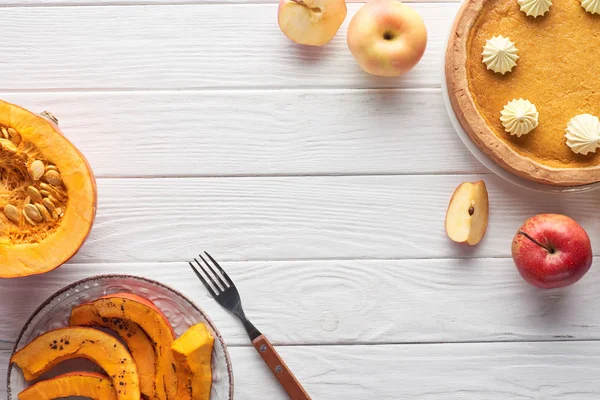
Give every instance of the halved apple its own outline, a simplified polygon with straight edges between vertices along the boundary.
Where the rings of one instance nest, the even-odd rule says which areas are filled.
[[[487,228],[489,212],[489,204],[487,188],[484,181],[466,182],[460,184],[455,191],[450,201],[446,216],[445,225],[446,231],[449,238],[456,242],[472,245],[479,243],[485,234]]]
[[[347,11],[345,0],[281,0],[279,5],[278,14],[278,21],[281,31],[290,39],[295,42],[300,44],[318,46],[326,44],[333,39],[346,17]]]

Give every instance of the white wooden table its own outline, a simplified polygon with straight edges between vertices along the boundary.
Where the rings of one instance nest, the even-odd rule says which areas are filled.
[[[4,375],[15,338],[30,313],[54,291],[78,279],[102,273],[130,273],[159,280],[189,295],[210,314],[227,340],[234,365],[236,400],[283,399],[287,398],[249,343],[239,323],[211,300],[184,261],[205,248],[221,260],[239,286],[249,317],[271,338],[314,399],[598,399],[600,385],[600,271],[594,267],[580,283],[566,290],[538,291],[526,285],[513,266],[509,247],[514,232],[527,217],[540,212],[561,212],[576,218],[587,230],[599,249],[598,194],[544,195],[520,189],[493,176],[468,153],[452,129],[441,99],[440,74],[445,37],[459,4],[451,2],[412,3],[428,24],[430,45],[418,68],[401,79],[378,79],[362,73],[345,46],[347,23],[361,4],[350,4],[347,21],[331,44],[314,50],[294,45],[279,31],[276,20],[277,4],[263,0],[1,0],[0,97],[36,111],[47,109],[57,115],[65,133],[87,156],[98,178],[99,200],[98,215],[91,236],[73,261],[48,275],[0,282],[0,376]],[[460,181],[483,179],[488,183],[492,213],[487,236],[477,248],[464,248],[446,239],[443,222],[449,197]]]

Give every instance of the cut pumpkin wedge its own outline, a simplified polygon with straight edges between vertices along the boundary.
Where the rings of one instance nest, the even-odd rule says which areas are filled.
[[[77,396],[89,398],[95,400],[117,400],[116,391],[110,379],[106,376],[97,373],[79,372],[75,372],[62,375],[46,380],[37,383],[22,391],[18,396],[18,400],[50,400],[64,398],[72,396]]]
[[[106,296],[97,300],[92,303],[101,317],[110,318],[118,318],[128,320],[138,325],[147,335],[153,343],[156,360],[155,398],[159,400],[177,400],[177,381],[176,366],[170,349],[175,337],[175,334],[166,316],[151,302],[139,296],[127,293],[118,293]]]
[[[68,359],[81,358],[89,359],[99,365],[111,378],[112,383],[115,388],[118,400],[139,400],[141,395],[139,387],[139,380],[136,366],[130,354],[123,344],[116,338],[102,331],[86,327],[67,327],[48,332],[36,338],[12,356],[11,361],[21,368],[25,378],[29,381],[35,379],[52,368],[59,363]]]
[[[200,323],[191,327],[180,337],[174,341],[171,348],[175,358],[179,375],[179,379],[183,379],[191,384],[191,400],[209,400],[212,383],[212,368],[211,364],[214,339],[203,323]],[[180,383],[182,390],[187,389]]]
[[[98,326],[110,329],[118,335],[127,346],[137,366],[141,392],[150,399],[154,399],[154,390],[156,370],[155,365],[156,361],[154,347],[149,338],[139,326],[131,321],[120,318],[109,318],[100,316],[100,315],[92,303],[85,303],[73,308],[70,318],[70,325],[75,326]]]

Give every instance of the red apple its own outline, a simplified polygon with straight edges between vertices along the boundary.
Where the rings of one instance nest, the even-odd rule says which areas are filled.
[[[592,261],[592,252],[590,240],[585,230],[576,222],[567,216],[556,214],[541,214],[530,218],[525,222],[514,237],[512,245],[512,256],[519,273],[529,283],[537,287],[548,289],[568,286],[578,281],[590,268]]]
[[[411,70],[419,61],[425,52],[427,41],[427,31],[423,20],[417,12],[407,5],[396,0],[371,0],[361,7],[350,22],[347,34],[347,43],[350,51],[362,69],[370,74],[382,76],[398,76]]]

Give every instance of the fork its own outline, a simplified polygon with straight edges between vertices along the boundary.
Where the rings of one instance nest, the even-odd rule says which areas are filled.
[[[233,282],[215,259],[206,252],[203,252],[211,262],[207,261],[200,253],[199,258],[203,261],[201,262],[195,257],[193,262],[188,263],[209,292],[219,304],[238,318],[242,323],[254,347],[292,400],[312,400],[307,393],[269,341],[247,318],[242,307],[240,295]]]

